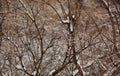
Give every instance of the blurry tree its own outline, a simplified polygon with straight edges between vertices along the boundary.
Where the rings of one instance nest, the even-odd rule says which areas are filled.
[[[1,61],[0,62],[0,75],[3,76],[46,76],[50,75],[55,76],[99,76],[110,75],[114,76],[119,74],[119,63],[120,53],[119,54],[120,47],[119,49],[120,44],[119,39],[120,29],[119,24],[120,26],[120,16],[119,14],[120,10],[119,6],[119,1],[115,0],[58,0],[4,0],[0,0],[0,37],[2,41],[2,46],[0,54]],[[2,37],[2,31],[5,34]]]

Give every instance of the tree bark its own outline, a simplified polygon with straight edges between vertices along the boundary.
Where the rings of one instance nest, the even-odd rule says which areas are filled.
[[[2,10],[2,1],[0,0],[0,48],[1,48],[2,36],[2,21],[3,21],[1,12]]]

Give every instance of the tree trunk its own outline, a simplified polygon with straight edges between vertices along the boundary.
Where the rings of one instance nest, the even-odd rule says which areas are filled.
[[[2,36],[2,13],[1,15],[2,7],[2,1],[0,0],[0,48],[1,48]]]

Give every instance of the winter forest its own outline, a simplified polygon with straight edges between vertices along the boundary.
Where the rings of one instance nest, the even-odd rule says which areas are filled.
[[[120,0],[0,0],[0,76],[120,76]]]

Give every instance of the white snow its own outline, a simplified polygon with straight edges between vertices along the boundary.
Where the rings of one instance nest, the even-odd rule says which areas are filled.
[[[73,32],[73,28],[74,29],[72,24],[70,24],[70,31]]]
[[[104,73],[104,76],[108,76],[107,72],[105,75]]]
[[[10,37],[7,37],[8,40],[10,40]]]
[[[51,57],[48,57],[43,60],[46,61],[47,61],[51,59]]]
[[[62,20],[63,22],[63,23],[67,24],[65,23],[70,23],[70,20],[68,16],[66,20]]]
[[[58,54],[56,58],[59,60],[61,60],[63,58],[59,55]]]
[[[65,23],[69,23],[71,22],[67,19],[68,20],[62,20],[64,24]]]
[[[53,69],[53,70],[49,72],[49,76],[52,75],[53,72],[55,72],[55,69]]]
[[[18,69],[22,69],[24,68],[20,65],[16,65],[16,68]],[[25,66],[24,69],[26,70]]]
[[[94,62],[94,60],[90,61],[84,66],[87,67],[93,64]]]
[[[63,23],[66,24],[70,23],[71,22],[68,16],[66,20],[62,20]],[[70,28],[69,26],[71,32],[73,32],[73,28],[74,29],[72,24],[70,24]],[[74,18],[76,16],[73,15],[72,17]]]
[[[77,69],[73,71],[73,76],[77,76],[75,75],[80,71]],[[81,68],[82,73],[83,71],[83,76],[85,76],[85,72],[84,72],[82,67],[79,65]]]
[[[22,66],[20,65],[16,65],[17,70],[18,69],[22,69]]]
[[[75,18],[75,15],[72,15],[72,18]]]
[[[108,2],[104,0],[102,0],[106,6],[108,6]]]
[[[77,69],[73,71],[73,76],[74,76],[80,71]]]
[[[31,74],[34,76],[36,75],[37,71],[35,71]]]
[[[80,66],[80,60],[77,60],[77,62]]]

